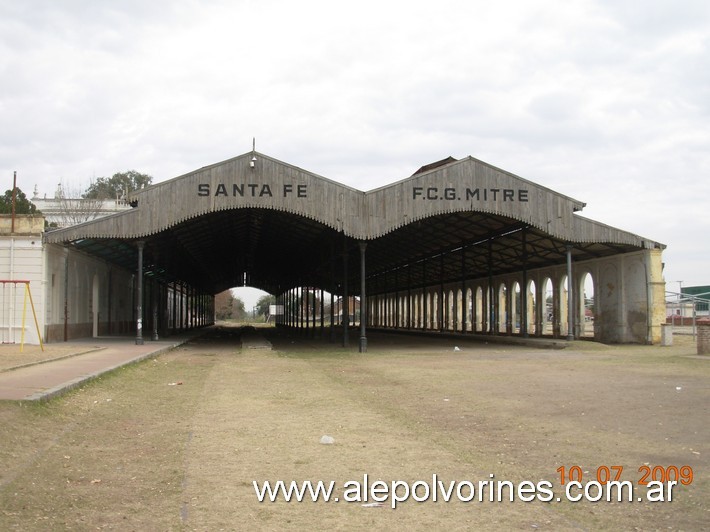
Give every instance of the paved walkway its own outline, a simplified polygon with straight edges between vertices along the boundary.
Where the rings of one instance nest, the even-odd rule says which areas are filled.
[[[36,401],[47,400],[100,375],[125,365],[158,355],[176,347],[200,335],[202,331],[197,330],[189,334],[173,336],[163,340],[154,341],[146,339],[144,345],[135,345],[135,337],[104,337],[84,339],[58,344],[47,344],[46,348],[48,360],[23,366],[8,369],[0,372],[0,400],[17,400]],[[53,345],[62,350],[62,356],[58,358],[54,357],[51,352]]]

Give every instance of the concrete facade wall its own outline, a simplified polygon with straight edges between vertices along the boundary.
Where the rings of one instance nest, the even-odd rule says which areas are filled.
[[[40,332],[42,330],[44,307],[44,277],[41,234],[15,234],[13,235],[0,237],[0,280],[4,281],[0,285],[0,342],[5,343],[18,344],[23,341],[29,344],[39,344],[39,339],[32,309],[33,302]],[[22,280],[29,281],[29,294],[24,283],[14,283],[5,281]]]
[[[555,267],[437,286],[405,292],[370,295],[368,299],[369,326],[477,333],[564,337],[568,336],[566,265]],[[44,341],[50,342],[82,337],[131,333],[135,327],[135,275],[90,256],[53,244],[41,245],[39,238],[32,234],[0,237],[0,280],[28,280]],[[636,252],[573,264],[573,337],[589,336],[603,343],[661,343],[661,325],[665,320],[664,284],[660,250],[643,250]],[[0,334],[3,342],[20,343],[25,285],[0,284]],[[583,295],[586,275],[591,276],[594,293],[594,313],[592,321],[585,317]],[[25,309],[25,343],[34,344],[39,342],[29,304]],[[520,295],[524,290],[527,298],[526,313]],[[553,300],[550,308],[545,304],[550,294]]]
[[[73,338],[127,333],[132,330],[135,316],[134,283],[135,278],[134,274],[106,263],[93,257],[57,245],[47,244],[45,248],[46,274],[46,304],[45,325],[47,342],[61,341]]]

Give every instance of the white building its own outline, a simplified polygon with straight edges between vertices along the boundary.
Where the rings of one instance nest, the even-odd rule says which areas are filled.
[[[79,198],[67,198],[60,183],[52,198],[47,198],[46,194],[40,198],[36,185],[31,201],[41,212],[51,228],[62,228],[97,219],[110,214],[127,210],[131,208],[125,198],[118,198],[110,200],[103,200]]]
[[[0,280],[0,339],[2,343],[19,344],[23,341],[29,344],[39,344],[39,339],[30,302],[26,290],[29,288],[41,331],[45,322],[44,313],[45,262],[43,253],[42,234],[44,227],[44,219],[40,216],[17,216],[13,222],[11,215],[0,215]]]

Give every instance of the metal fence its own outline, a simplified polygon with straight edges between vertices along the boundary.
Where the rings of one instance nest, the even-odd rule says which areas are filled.
[[[710,292],[692,295],[682,292],[678,292],[666,291],[665,295],[666,307],[666,323],[673,326],[674,334],[691,334],[695,337],[697,330],[697,319],[701,317],[706,317],[710,315],[708,311],[710,300]]]

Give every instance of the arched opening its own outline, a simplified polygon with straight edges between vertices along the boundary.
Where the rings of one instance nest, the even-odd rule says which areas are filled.
[[[412,300],[412,327],[416,329],[420,328],[420,311],[421,313],[420,307],[421,295],[417,293],[412,295],[413,302]]]
[[[481,286],[477,286],[475,293],[475,332],[484,332],[484,323],[483,319],[484,313],[483,290]]]
[[[556,319],[557,319],[554,302],[554,294],[552,280],[549,277],[544,279],[542,284],[543,288],[542,292],[544,299],[544,324],[542,333],[546,335],[553,335],[555,328],[554,324]]]
[[[578,293],[583,294],[580,298],[580,312],[579,323],[581,324],[580,331],[581,337],[594,338],[595,320],[595,299],[594,280],[591,273],[587,272],[582,276]]]
[[[519,284],[517,281],[513,283],[512,289],[511,306],[510,312],[512,325],[512,334],[520,334],[523,316],[522,315],[522,304],[521,289]]]
[[[568,318],[570,313],[568,293],[569,287],[568,277],[564,275],[559,285],[559,305],[560,311],[559,326],[560,336],[567,336],[569,329],[569,322]]]
[[[498,305],[497,322],[498,320],[497,332],[502,333],[507,333],[508,316],[508,312],[507,297],[508,292],[505,283],[501,283],[501,284],[498,290]]]
[[[398,297],[400,306],[399,315],[399,327],[406,328],[408,319],[408,308],[407,297],[406,293],[404,293]]]
[[[455,303],[456,299],[453,291],[451,289],[448,293],[447,302],[447,330],[455,330]]]
[[[529,280],[527,288],[527,315],[526,319],[527,325],[527,330],[530,335],[538,335],[538,319],[536,287],[534,280]]]

